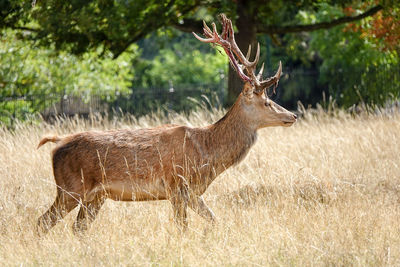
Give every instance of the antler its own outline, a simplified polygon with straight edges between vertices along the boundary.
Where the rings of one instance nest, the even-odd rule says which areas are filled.
[[[280,61],[278,70],[274,76],[261,81],[264,64],[262,66],[258,75],[255,75],[256,66],[259,60],[260,52],[260,46],[258,42],[256,55],[254,61],[249,61],[251,50],[251,44],[245,57],[237,45],[234,37],[234,33],[232,23],[224,14],[220,14],[220,19],[222,26],[222,31],[221,35],[218,34],[215,23],[212,23],[213,30],[211,30],[203,20],[204,28],[203,27],[205,38],[200,38],[197,34],[193,33],[196,38],[201,41],[207,43],[213,43],[222,47],[228,56],[231,64],[238,74],[241,79],[246,82],[250,82],[255,88],[256,92],[266,91],[270,86],[274,85],[274,92],[278,84],[282,71],[282,66]],[[242,65],[239,65],[235,57],[236,56]],[[243,72],[243,68],[246,69],[247,75]]]

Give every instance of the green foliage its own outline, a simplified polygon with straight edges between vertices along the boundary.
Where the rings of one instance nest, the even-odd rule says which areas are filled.
[[[223,53],[219,53],[216,49],[213,53],[204,53],[196,49],[191,51],[185,51],[180,43],[175,43],[173,49],[168,49],[170,48],[160,50],[158,55],[153,59],[147,61],[146,68],[140,77],[140,81],[134,84],[141,87],[150,87],[159,86],[164,88],[172,84],[185,85],[189,85],[193,86],[206,84],[211,85],[217,85],[220,83],[221,77],[225,76],[227,71],[227,58]]]
[[[125,93],[129,92],[133,75],[131,65],[131,57],[136,47],[115,60],[107,56],[99,59],[96,53],[86,53],[80,57],[71,55],[65,52],[57,53],[51,49],[32,48],[26,41],[19,40],[13,31],[4,31],[0,41],[0,82],[0,116],[4,119],[10,120],[11,113],[17,118],[21,118],[34,112],[43,110],[63,93],[65,94],[82,96],[83,100],[87,100],[89,96],[95,94],[112,99],[116,92]]]
[[[330,94],[334,95],[340,104],[347,106],[351,106],[355,103],[364,102],[368,104],[374,104],[383,105],[387,99],[399,97],[400,88],[399,83],[399,58],[396,51],[383,51],[378,48],[375,43],[364,37],[358,32],[353,31],[346,26],[339,26],[327,31],[318,31],[311,34],[310,49],[317,51],[322,60],[320,68],[320,82],[328,85]],[[326,5],[324,11],[316,15],[323,17],[336,12],[340,11]],[[368,22],[368,20],[357,23],[359,24]]]
[[[353,30],[359,28],[370,27],[370,21],[376,18],[372,17],[359,22],[345,25],[340,25],[328,30],[323,30],[286,37],[286,52],[295,60],[300,61],[302,66],[308,67],[315,65],[318,69],[318,75],[315,81],[302,82],[302,87],[315,87],[334,97],[339,105],[346,107],[359,103],[383,105],[391,99],[398,98],[400,91],[400,79],[399,56],[397,50],[382,49],[384,39],[369,38],[363,31]],[[308,24],[317,21],[326,21],[334,17],[343,16],[344,9],[321,3],[317,12],[299,12],[296,18],[301,24]],[[362,11],[354,8],[354,14]],[[290,92],[293,99],[296,93]],[[322,91],[313,93],[317,93],[322,97]]]
[[[32,29],[29,37],[46,46],[53,43],[56,48],[79,54],[88,51],[92,51],[100,47],[106,48],[115,55],[119,55],[124,51],[134,42],[143,38],[148,34],[163,26],[178,22],[180,18],[198,5],[198,1],[192,0],[143,0],[111,1],[98,0],[88,1],[61,1],[57,0],[37,1],[25,1],[3,0],[1,4],[3,8],[0,14],[0,27],[11,27],[15,28],[28,26]],[[33,8],[30,3],[34,3]]]
[[[173,26],[186,32],[201,31],[201,19],[214,21],[218,14],[225,13],[234,21],[241,16],[251,17],[249,28],[268,26],[282,26],[293,25],[293,18],[298,14],[299,10],[305,12],[312,12],[319,9],[322,4],[341,7],[355,0],[342,0],[338,1],[328,0],[293,0],[289,1],[276,0],[272,1],[258,0],[240,0],[236,1],[222,0],[139,0],[113,1],[100,0],[80,1],[64,1],[54,0],[40,1],[2,0],[0,15],[0,27],[7,28],[24,28],[31,29],[28,38],[35,40],[46,46],[52,44],[57,48],[78,54],[88,51],[92,51],[100,47],[112,52],[115,56],[119,55],[133,43],[141,40],[153,32],[165,26]]]
[[[177,111],[188,110],[196,104],[187,97],[200,98],[202,94],[210,98],[215,98],[216,93],[221,100],[224,96],[225,86],[224,80],[227,75],[227,57],[222,53],[210,46],[203,45],[194,38],[192,34],[186,34],[169,29],[166,31],[161,31],[147,39],[139,42],[141,57],[137,57],[133,63],[135,70],[135,76],[133,80],[132,94],[129,98],[121,97],[117,100],[118,107],[137,115],[145,113],[163,106]]]

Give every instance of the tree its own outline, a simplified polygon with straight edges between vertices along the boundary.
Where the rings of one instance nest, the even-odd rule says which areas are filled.
[[[380,12],[375,16],[359,21],[335,27],[328,31],[318,31],[312,32],[298,38],[297,34],[291,35],[285,38],[287,52],[284,54],[290,54],[292,58],[297,58],[303,67],[316,62],[315,68],[318,73],[315,77],[314,84],[321,89],[318,93],[320,99],[323,91],[327,95],[332,96],[340,106],[346,108],[358,103],[364,103],[370,106],[382,106],[399,97],[400,87],[399,81],[400,77],[398,46],[392,42],[396,35],[396,23],[391,23],[394,15],[390,8],[390,17],[386,17],[384,12]],[[360,14],[365,6],[350,5],[344,8],[339,8],[324,4],[317,13],[304,12],[298,15],[298,19],[304,24],[309,24],[316,20],[321,21],[326,20],[333,16],[345,13],[351,13],[348,15]],[[285,86],[285,98],[296,99],[299,92]],[[301,83],[302,87],[307,84],[308,90],[312,84],[303,79]]]
[[[322,3],[328,5],[344,7],[355,1],[347,0],[336,1],[330,0],[294,0],[290,1],[274,0],[238,0],[234,1],[222,0],[143,0],[113,1],[109,0],[67,1],[50,0],[46,1],[33,1],[32,6],[24,0],[4,0],[0,6],[0,27],[21,30],[26,33],[24,37],[45,45],[54,44],[56,48],[70,51],[77,54],[100,47],[105,51],[110,50],[116,58],[133,43],[143,38],[148,34],[163,26],[173,26],[180,30],[190,32],[201,32],[201,19],[215,20],[216,14],[224,12],[235,21],[237,32],[236,39],[239,46],[242,50],[246,50],[249,43],[255,45],[257,41],[257,34],[268,34],[278,43],[279,36],[288,33],[305,32],[331,28],[338,25],[360,20],[373,15],[382,10],[393,6],[395,1],[384,1],[375,5],[376,1],[366,1],[367,5],[363,13],[349,16],[345,14],[333,17],[325,21],[315,21],[309,24],[302,24],[295,19],[297,14],[304,11],[317,12]],[[241,83],[232,69],[230,69],[228,87],[228,103],[233,102],[241,88]]]
[[[49,48],[31,48],[28,42],[17,38],[14,30],[5,30],[0,39],[0,80],[0,122],[9,125],[13,119],[23,119],[32,113],[42,111],[65,95],[80,95],[84,101],[89,100],[91,95],[100,95],[106,98],[114,98],[116,92],[123,94],[129,92],[133,76],[131,65],[131,53],[125,53],[115,60],[105,54],[103,59],[96,58],[96,53],[87,53],[81,57],[62,52],[56,54],[54,50]]]

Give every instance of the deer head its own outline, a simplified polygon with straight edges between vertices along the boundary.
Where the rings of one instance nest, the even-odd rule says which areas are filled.
[[[246,57],[244,55],[236,44],[232,23],[224,14],[220,14],[220,19],[222,26],[222,33],[218,34],[215,23],[212,23],[212,31],[203,20],[205,38],[199,37],[197,34],[193,33],[196,38],[202,42],[214,44],[223,48],[228,57],[231,64],[240,77],[245,83],[241,93],[237,101],[242,107],[243,112],[247,113],[249,119],[257,129],[270,126],[291,126],[296,120],[297,116],[274,102],[269,98],[267,92],[272,85],[274,94],[282,72],[282,68],[281,61],[275,75],[269,78],[262,79],[264,63],[256,76],[255,72],[260,55],[260,46],[258,43],[255,59],[250,62],[251,46],[250,44]]]

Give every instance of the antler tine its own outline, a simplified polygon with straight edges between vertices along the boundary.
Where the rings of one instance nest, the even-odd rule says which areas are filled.
[[[250,59],[251,51],[251,44],[249,44],[249,46],[248,51],[246,55],[246,59],[249,60]]]
[[[276,93],[275,91],[282,73],[282,65],[280,60],[278,69],[275,75],[274,76],[267,79],[261,82],[259,88],[256,89],[260,90],[264,89],[266,94],[266,90],[273,85],[274,85],[274,87],[273,92]]]
[[[217,36],[219,40],[219,36],[217,30],[216,25],[213,21],[212,26],[213,30],[213,34],[216,38]]]
[[[231,44],[232,48],[233,51],[238,58],[241,63],[246,66],[246,67],[249,71],[254,69],[257,64],[259,60],[260,52],[260,48],[259,43],[258,43],[256,55],[255,60],[252,62],[249,61],[249,59],[247,59],[247,56],[245,57],[237,45],[235,40],[232,25],[232,23],[229,19],[229,29],[231,33],[231,34],[229,37],[229,43]],[[249,49],[251,53],[251,49],[249,47]],[[249,55],[249,51],[247,54]],[[251,47],[251,46],[252,45],[248,46]]]
[[[212,33],[210,29],[204,20],[203,21],[203,30],[206,36],[207,35],[211,35]]]
[[[252,64],[253,64],[254,67],[257,65],[260,57],[260,45],[261,44],[257,43],[257,50],[255,58]]]
[[[262,79],[262,76],[264,68],[264,63],[262,63],[262,65],[260,69],[258,74],[257,75],[257,79],[260,80]]]
[[[219,19],[221,23],[222,27],[222,31],[221,35],[223,39],[226,39],[227,38],[228,30],[227,23],[227,19],[225,15],[223,14],[222,13],[219,17]]]
[[[215,42],[214,38],[203,38],[199,36],[195,33],[193,31],[193,36],[194,34],[195,38],[202,42],[209,43]]]
[[[282,73],[282,66],[281,61],[279,61],[279,65],[278,70],[276,74],[278,80],[279,80]]]
[[[193,34],[199,41],[207,43],[218,43],[219,37],[217,32],[215,23],[212,23],[213,31],[209,28],[205,21],[203,19],[203,27],[204,35],[209,38],[203,38],[199,36],[195,33],[193,31]]]
[[[257,86],[259,84],[259,80],[258,76],[255,76],[254,72],[258,63],[260,55],[260,45],[258,42],[257,46],[257,50],[255,58],[253,62],[250,62],[251,49],[251,45],[250,43],[249,48],[246,56],[246,60],[247,62],[243,64],[247,71],[252,77],[254,81],[254,82]]]

